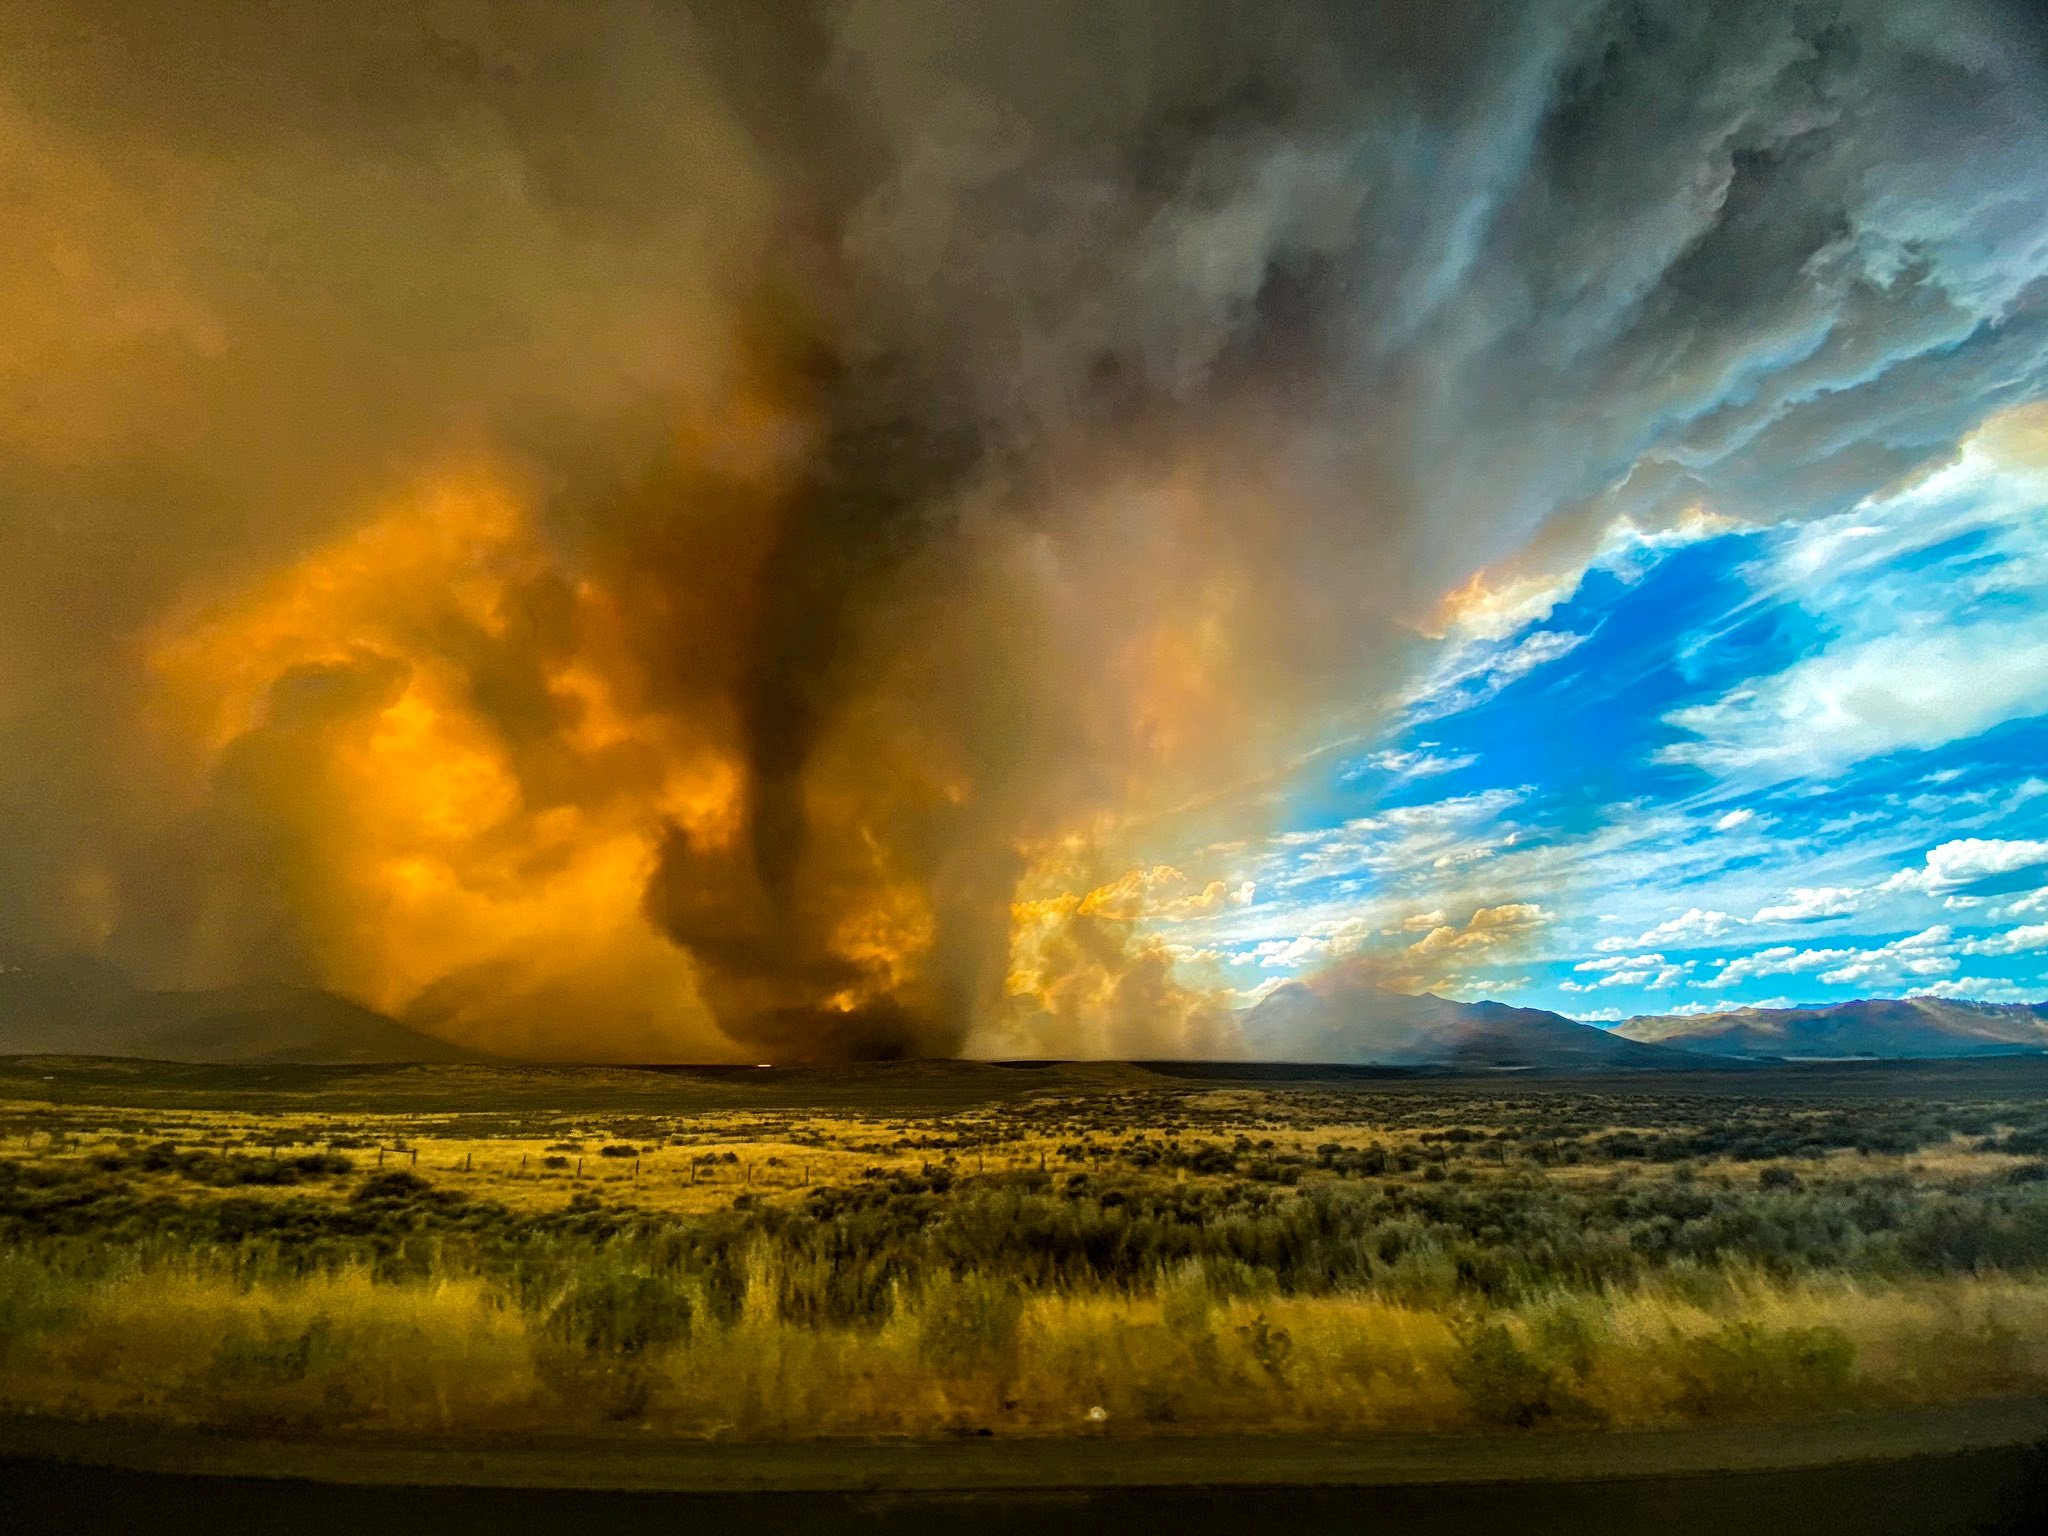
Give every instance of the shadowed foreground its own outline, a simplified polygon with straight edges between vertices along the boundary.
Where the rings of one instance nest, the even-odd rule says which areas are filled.
[[[486,1451],[267,1443],[138,1426],[79,1426],[20,1418],[0,1422],[0,1491],[14,1532],[135,1528],[290,1529],[303,1532],[646,1531],[978,1532],[980,1536],[1173,1528],[1194,1536],[1259,1528],[1332,1533],[1429,1520],[1435,1529],[1552,1532],[1806,1532],[2004,1535],[2041,1530],[2048,1513],[2048,1403],[2034,1398],[1803,1424],[1655,1433],[1513,1437],[1414,1436],[1359,1442],[1294,1439],[932,1445],[716,1446],[677,1452],[650,1446]]]

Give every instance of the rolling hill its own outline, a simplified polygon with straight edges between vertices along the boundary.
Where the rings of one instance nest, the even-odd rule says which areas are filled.
[[[1254,1054],[1301,1061],[1462,1068],[1569,1070],[1630,1069],[1680,1070],[1712,1064],[1681,1049],[1638,1041],[1543,1010],[1518,1008],[1496,1002],[1463,1003],[1429,994],[1413,996],[1367,987],[1322,987],[1287,982],[1240,1015],[1245,1041]]]
[[[478,1061],[486,1058],[411,1029],[382,1014],[323,990],[280,983],[261,983],[194,991],[135,988],[118,970],[100,961],[74,959],[0,971],[0,1054],[68,1054],[122,1056],[202,1063],[282,1062],[327,1064]]]
[[[1814,1008],[1756,1009],[1682,1016],[1638,1016],[1618,1025],[1614,1033],[1629,1040],[1729,1058],[1762,1059],[1935,1058],[2048,1051],[2048,1004],[1994,1004],[1925,997],[1862,1000]]]

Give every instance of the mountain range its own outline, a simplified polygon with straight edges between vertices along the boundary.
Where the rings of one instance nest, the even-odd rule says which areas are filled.
[[[1286,982],[1240,1016],[1245,1041],[1253,1055],[1304,1061],[1455,1068],[1585,1070],[1622,1068],[1680,1070],[1713,1064],[1677,1048],[1638,1041],[1543,1010],[1519,1008],[1496,1002],[1463,1003],[1429,994],[1413,996],[1371,987]]]
[[[1926,997],[1863,1000],[1830,1006],[1635,1017],[1609,1030],[1544,1010],[1393,992],[1329,976],[1282,984],[1238,1016],[1245,1053],[1254,1059],[1470,1070],[1701,1070],[1769,1060],[1920,1059],[2048,1052],[2048,1004],[1992,1004]],[[328,991],[278,982],[201,990],[140,988],[106,962],[81,958],[31,966],[0,966],[0,1054],[106,1055],[192,1062],[346,1064],[490,1060]]]
[[[486,1058],[409,1028],[378,1012],[321,989],[278,983],[257,983],[203,990],[156,990],[136,987],[115,967],[87,958],[0,969],[0,1054],[63,1054],[125,1056],[192,1062],[258,1062],[328,1064],[472,1061]]]
[[[1639,1016],[1621,1023],[1613,1032],[1624,1039],[1726,1058],[1763,1059],[1944,1058],[2048,1051],[2048,1004],[1995,1004],[1919,996],[1902,999],[1871,999],[1810,1008],[1744,1009],[1692,1015]]]

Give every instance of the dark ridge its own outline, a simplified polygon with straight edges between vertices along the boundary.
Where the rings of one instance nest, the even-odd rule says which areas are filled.
[[[1264,1061],[1206,1061],[1138,1060],[1130,1064],[1142,1070],[1164,1076],[1190,1080],[1260,1082],[1309,1082],[1406,1079],[1432,1075],[1433,1068],[1369,1064],[1274,1062]]]
[[[113,966],[79,957],[0,972],[0,1053],[128,1056],[159,1061],[230,1063],[365,1064],[482,1062],[495,1059],[423,1033],[350,999],[316,988],[269,981],[193,991],[136,987]]]

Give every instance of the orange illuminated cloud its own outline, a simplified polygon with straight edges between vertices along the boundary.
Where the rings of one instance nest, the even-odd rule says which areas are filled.
[[[637,1019],[631,1034],[580,1048],[634,1054],[685,1041],[700,1055],[710,1038],[688,958],[650,926],[643,898],[672,825],[708,843],[730,842],[742,818],[740,773],[714,744],[689,738],[669,715],[639,706],[619,648],[605,644],[606,602],[590,583],[571,584],[562,654],[538,658],[531,637],[514,634],[525,587],[558,576],[515,491],[503,478],[473,467],[436,480],[289,567],[207,607],[181,614],[150,637],[159,729],[174,737],[205,783],[252,761],[280,779],[263,787],[302,889],[303,943],[324,984],[397,1014],[429,1005],[433,1024],[481,1046],[545,1051],[561,1021],[533,1020],[504,1040],[506,1004],[524,993],[559,993],[565,981]],[[544,692],[533,763],[479,699],[478,675],[529,662]],[[336,680],[311,725],[293,717],[297,692]],[[297,730],[317,734],[310,754],[258,756]]]

